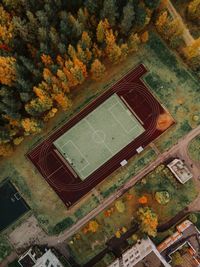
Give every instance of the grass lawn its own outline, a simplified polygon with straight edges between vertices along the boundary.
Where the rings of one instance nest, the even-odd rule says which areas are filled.
[[[177,60],[172,52],[168,50],[168,49],[164,43],[157,39],[157,36],[153,33],[150,40],[147,45],[148,45],[153,53],[151,61],[150,73],[145,77],[145,80],[155,94],[160,100],[167,108],[175,119],[176,123],[171,129],[163,134],[156,142],[156,144],[160,150],[162,152],[168,149],[193,128],[200,124],[200,119],[194,122],[194,115],[200,116],[200,104],[199,83],[191,73],[181,66],[181,63]],[[146,60],[149,60],[148,55]],[[159,53],[155,52],[159,50]]]
[[[0,235],[0,262],[5,258],[11,253],[12,249],[5,237],[2,235]]]
[[[141,205],[138,200],[142,196],[146,196],[147,200],[147,205],[153,209],[158,215],[159,222],[160,224],[169,220],[190,203],[197,195],[194,184],[192,180],[183,185],[177,181],[167,167],[161,165],[146,176],[126,193],[118,200],[124,204],[124,212],[119,212],[114,202],[108,209],[107,209],[99,214],[95,219],[99,223],[99,228],[96,233],[88,232],[84,233],[85,226],[69,240],[68,244],[69,244],[72,254],[78,262],[83,264],[99,252],[105,247],[105,241],[113,236],[116,232],[124,227],[128,229],[131,225],[137,210]],[[158,203],[155,198],[155,192],[167,191],[170,197],[170,201],[164,205]],[[106,211],[110,211],[110,216],[106,215]]]
[[[146,83],[147,83],[155,96],[166,106],[177,122],[174,126],[156,141],[156,144],[161,151],[168,149],[191,129],[197,126],[200,122],[192,120],[193,115],[199,113],[199,105],[200,101],[199,86],[198,82],[193,74],[189,72],[184,64],[167,47],[154,32],[151,32],[148,43],[142,46],[138,52],[128,57],[127,60],[109,69],[102,82],[95,82],[88,80],[82,85],[74,90],[72,95],[73,103],[73,107],[67,112],[59,112],[45,127],[43,132],[33,137],[29,137],[18,147],[16,151],[10,158],[1,160],[0,165],[1,174],[0,181],[6,177],[11,177],[11,181],[15,183],[43,227],[51,233],[64,229],[91,210],[98,205],[98,195],[91,196],[93,192],[71,209],[67,211],[64,205],[55,193],[27,159],[24,156],[36,142],[43,139],[53,129],[62,125],[68,119],[82,108],[89,102],[96,98],[97,95],[108,89],[110,85],[119,79],[130,69],[142,62],[150,71],[145,78]],[[103,182],[97,188],[97,193],[102,197],[106,197],[109,195],[132,176],[154,159],[156,156],[153,150],[149,148],[142,153],[139,157],[134,157],[125,168],[121,168]],[[59,222],[63,222],[63,226],[58,226],[56,230],[54,228]],[[66,217],[71,218],[66,222]]]
[[[190,157],[192,160],[200,162],[200,136],[197,136],[197,137],[193,139],[189,145],[188,149]]]

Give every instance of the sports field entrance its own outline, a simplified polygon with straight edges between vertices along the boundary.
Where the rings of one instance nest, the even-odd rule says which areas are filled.
[[[106,162],[145,131],[142,125],[126,105],[122,99],[116,94],[114,94],[105,101],[92,112],[70,129],[55,141],[54,144],[58,150],[77,174],[83,180],[96,170]]]

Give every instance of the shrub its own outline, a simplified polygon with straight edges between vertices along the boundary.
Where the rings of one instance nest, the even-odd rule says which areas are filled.
[[[162,205],[163,205],[167,204],[170,200],[170,196],[168,192],[166,191],[159,191],[161,192],[156,192],[155,194],[155,198],[158,203]]]
[[[55,225],[55,226],[52,231],[53,234],[58,234],[68,228],[72,225],[73,225],[74,221],[73,222],[72,218],[68,217],[66,218],[62,221]]]

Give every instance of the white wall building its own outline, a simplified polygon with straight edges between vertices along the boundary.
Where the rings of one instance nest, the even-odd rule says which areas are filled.
[[[52,251],[53,250],[49,249],[43,254],[38,250],[39,251],[36,251],[32,248],[22,255],[18,261],[21,267],[64,267],[63,265]]]
[[[171,162],[167,165],[167,166],[179,181],[179,182],[183,184],[187,182],[187,181],[193,177],[192,173],[190,171],[186,165],[179,159],[175,159]]]
[[[148,237],[147,239],[143,239],[138,241],[137,244],[132,247],[123,253],[121,258],[120,258],[116,260],[110,265],[107,267],[131,267],[135,266],[136,267],[140,267],[141,265],[141,261],[145,261],[149,263],[149,266],[154,267],[158,267],[162,266],[166,267],[170,267],[171,265],[165,261],[165,259],[161,256],[156,247],[153,243]]]

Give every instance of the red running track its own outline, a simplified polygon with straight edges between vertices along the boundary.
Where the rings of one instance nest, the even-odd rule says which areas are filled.
[[[131,71],[119,81],[70,120],[60,128],[51,134],[48,138],[38,145],[27,154],[28,157],[36,167],[45,179],[60,197],[67,207],[69,207],[76,203],[79,199],[88,193],[93,188],[102,181],[109,175],[122,165],[119,163],[125,159],[128,160],[137,153],[136,149],[141,146],[144,148],[155,139],[164,133],[156,129],[157,119],[159,115],[166,112],[161,105],[150,92],[141,79],[141,78],[147,71],[144,65],[141,64]],[[86,180],[82,181],[78,176],[76,178],[61,158],[55,153],[55,149],[53,142],[70,128],[92,111],[114,93],[117,93],[117,95],[123,98],[129,106],[144,124],[145,131],[132,142],[125,147],[108,161],[89,176]]]

